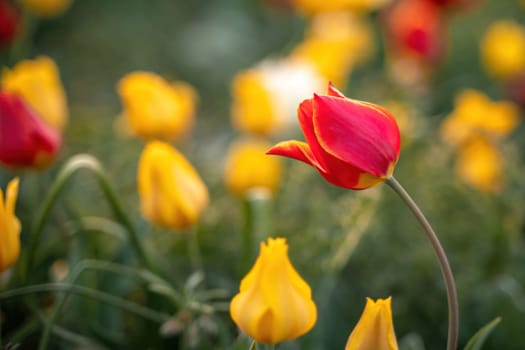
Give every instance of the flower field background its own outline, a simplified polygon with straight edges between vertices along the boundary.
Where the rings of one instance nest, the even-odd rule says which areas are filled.
[[[259,244],[271,237],[285,237],[293,266],[310,287],[318,318],[312,330],[296,339],[277,344],[278,349],[343,349],[369,298],[392,298],[392,314],[399,350],[443,350],[447,341],[447,298],[434,252],[415,219],[391,189],[381,185],[361,191],[350,191],[328,184],[311,166],[264,154],[275,144],[286,139],[303,139],[296,112],[300,101],[325,93],[329,80],[348,97],[375,103],[388,109],[396,119],[401,133],[401,151],[394,173],[423,209],[445,248],[456,279],[460,316],[459,348],[464,348],[474,333],[498,316],[502,320],[485,341],[483,349],[525,350],[525,143],[523,117],[525,102],[525,2],[516,0],[286,1],[75,0],[49,13],[28,3],[0,0],[0,62],[2,66],[0,97],[0,187],[4,192],[12,178],[20,178],[15,213],[21,224],[20,255],[10,244],[8,220],[0,214],[0,349],[249,349],[250,343],[230,318],[230,301],[239,291],[239,284],[259,255]],[[25,95],[16,74],[21,62],[38,61],[56,73],[64,101],[47,91],[54,83],[41,85]],[[25,116],[34,112],[51,130],[38,134],[46,141],[38,146],[12,137],[19,129],[5,117],[15,112]],[[4,3],[16,8],[12,33],[2,12]],[[52,199],[65,168],[79,167]],[[2,94],[17,94],[32,107],[17,107],[17,98]],[[171,180],[172,162],[184,169]],[[42,104],[56,112],[51,118],[37,107]],[[162,116],[178,118],[167,125]],[[72,284],[77,288],[66,294],[63,289]],[[28,81],[40,74],[33,70]]]

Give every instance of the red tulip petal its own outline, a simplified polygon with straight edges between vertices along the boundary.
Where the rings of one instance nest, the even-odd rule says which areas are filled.
[[[394,119],[386,110],[375,105],[354,100],[337,98],[330,96],[322,96],[314,95],[313,106],[313,121],[315,133],[318,141],[323,150],[335,157],[377,177],[388,176],[392,166],[397,160],[399,152],[400,139],[398,127]]]
[[[314,167],[322,172],[326,172],[323,167],[319,164],[310,147],[307,143],[293,140],[289,141],[285,141],[281,142],[269,149],[266,153],[270,155],[278,155],[287,157],[295,159],[301,161]]]
[[[328,96],[338,97],[342,98],[346,98],[344,94],[340,92],[337,88],[335,88],[331,82],[329,82],[328,89]]]
[[[307,99],[302,102],[299,106],[298,113],[298,117],[301,128],[305,137],[306,141],[310,147],[311,152],[321,168],[326,169],[326,165],[323,159],[326,153],[320,146],[315,133],[313,123],[313,114],[312,99]]]

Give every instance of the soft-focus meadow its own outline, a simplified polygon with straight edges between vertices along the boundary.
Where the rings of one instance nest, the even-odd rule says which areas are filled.
[[[369,298],[392,298],[392,316],[400,350],[444,350],[447,338],[447,299],[435,254],[414,217],[390,188],[382,184],[362,191],[351,191],[328,184],[311,166],[263,153],[277,142],[293,138],[303,140],[296,113],[298,103],[316,93],[325,93],[329,80],[348,97],[383,105],[396,117],[401,133],[401,152],[394,174],[425,212],[441,240],[456,278],[460,313],[459,348],[463,348],[474,333],[498,316],[502,319],[485,341],[483,349],[525,350],[525,130],[522,120],[525,103],[525,2],[516,0],[408,0],[390,1],[210,0],[74,0],[62,10],[58,1],[0,1],[0,38],[1,92],[22,96],[62,144],[51,143],[44,153],[26,139],[16,139],[16,123],[7,122],[15,108],[0,107],[0,188],[5,192],[8,182],[17,176],[20,182],[15,214],[21,223],[20,254],[16,253],[5,214],[0,215],[0,349],[249,349],[250,341],[240,335],[229,314],[229,303],[259,253],[259,243],[270,237],[285,237],[292,264],[310,287],[319,313],[314,328],[299,338],[276,345],[278,349],[343,349]],[[154,138],[171,144],[193,166],[205,185],[192,183],[193,172],[175,181],[168,156],[156,154],[146,161],[144,148],[160,144]],[[17,81],[24,60],[38,60],[44,65],[43,72],[29,71]],[[154,118],[165,115],[177,119],[170,125]],[[156,204],[163,195],[172,196],[170,203]],[[65,99],[50,91],[63,88]],[[8,17],[3,7],[16,8]]]

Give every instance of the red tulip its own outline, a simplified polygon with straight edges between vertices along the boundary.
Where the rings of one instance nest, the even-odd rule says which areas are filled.
[[[29,106],[25,102],[22,98],[17,95],[0,91],[0,163],[8,167],[23,168],[43,168],[50,164],[55,157],[61,145],[61,135],[56,131],[45,124]]]
[[[281,142],[270,149],[267,153],[284,156],[302,161],[316,168],[323,177],[332,184],[345,188],[358,190],[368,188],[382,182],[391,176],[399,155],[400,147],[400,133],[394,117],[385,109],[377,105],[370,103],[347,98],[330,84],[328,88],[328,95],[322,96],[314,94],[313,98],[305,100],[300,104],[298,111],[299,121],[307,143],[293,140]]]
[[[20,14],[18,10],[14,7],[10,1],[6,0],[0,0],[0,48],[8,45],[12,43],[16,35],[19,26],[20,20]]]
[[[443,15],[440,6],[433,2],[421,0],[402,0],[397,2],[385,12],[385,32],[387,44],[394,54],[405,56],[407,55],[420,59],[425,62],[433,63],[440,60],[443,56],[445,49],[445,27]]]

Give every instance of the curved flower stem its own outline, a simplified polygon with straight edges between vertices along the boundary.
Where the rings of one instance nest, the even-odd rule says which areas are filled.
[[[107,199],[118,221],[125,227],[129,234],[129,239],[137,254],[141,264],[145,267],[151,269],[152,265],[145,251],[136,231],[129,218],[126,214],[114,191],[106,174],[97,159],[87,154],[82,154],[73,157],[66,163],[59,173],[37,215],[35,222],[31,229],[31,236],[28,244],[27,253],[27,257],[23,271],[22,278],[26,281],[29,272],[33,266],[34,259],[36,248],[39,242],[42,231],[52,209],[57,199],[65,185],[72,175],[79,169],[86,168],[93,171],[103,192]]]
[[[444,281],[448,300],[449,318],[448,339],[447,350],[457,350],[459,326],[459,312],[456,288],[453,274],[445,252],[436,234],[425,216],[411,197],[395,178],[392,176],[385,181],[403,200],[410,209],[423,228],[434,249],[437,256]]]

